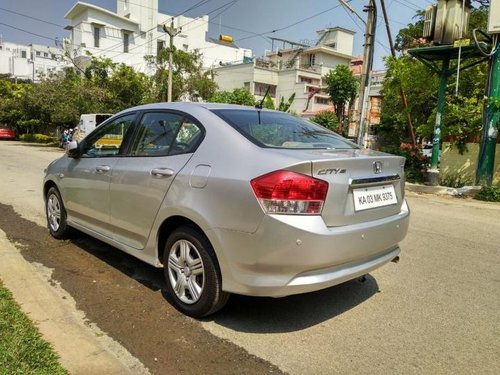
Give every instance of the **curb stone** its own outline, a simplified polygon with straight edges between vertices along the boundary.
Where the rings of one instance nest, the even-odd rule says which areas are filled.
[[[481,186],[465,186],[461,188],[456,188],[441,186],[431,186],[406,182],[405,186],[406,190],[418,193],[434,194],[439,195],[464,196],[474,196],[480,189],[481,191]]]

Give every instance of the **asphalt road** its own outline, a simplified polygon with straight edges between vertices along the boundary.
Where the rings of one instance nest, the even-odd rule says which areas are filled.
[[[401,261],[397,264],[389,264],[371,273],[365,282],[354,281],[319,292],[279,299],[257,298],[234,296],[226,308],[210,320],[199,323],[206,331],[231,343],[291,374],[369,373],[374,374],[401,373],[464,373],[497,374],[500,363],[500,204],[479,202],[466,199],[407,193],[412,215],[408,236],[401,244]],[[41,183],[44,167],[61,153],[46,148],[25,146],[10,142],[0,142],[0,203],[12,206],[22,217],[40,225],[44,225]],[[142,276],[155,281],[159,274],[146,267]],[[119,341],[127,347],[127,337],[120,337]],[[145,312],[157,306],[145,306]]]

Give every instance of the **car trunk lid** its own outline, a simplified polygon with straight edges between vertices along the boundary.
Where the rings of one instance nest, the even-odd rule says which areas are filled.
[[[310,159],[311,176],[329,182],[328,192],[321,214],[327,226],[342,226],[375,220],[399,213],[404,197],[404,166],[405,158],[365,149],[352,149],[350,150],[294,150],[304,157],[306,153]],[[290,167],[296,171],[299,168],[303,170],[304,164]]]

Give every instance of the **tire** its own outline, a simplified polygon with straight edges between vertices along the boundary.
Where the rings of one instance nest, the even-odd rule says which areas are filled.
[[[207,238],[197,230],[189,226],[181,226],[171,234],[166,242],[163,261],[167,290],[175,307],[184,314],[196,318],[204,317],[219,311],[226,303],[230,294],[222,291],[222,279],[219,267],[212,247]]]
[[[49,232],[54,238],[59,239],[64,239],[68,237],[72,229],[67,225],[67,216],[61,196],[57,188],[52,186],[48,191],[46,197],[46,215]]]

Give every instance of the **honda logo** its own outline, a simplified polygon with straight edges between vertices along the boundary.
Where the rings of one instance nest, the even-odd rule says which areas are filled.
[[[373,170],[375,174],[380,174],[382,171],[382,163],[379,161],[375,161],[373,164]]]

